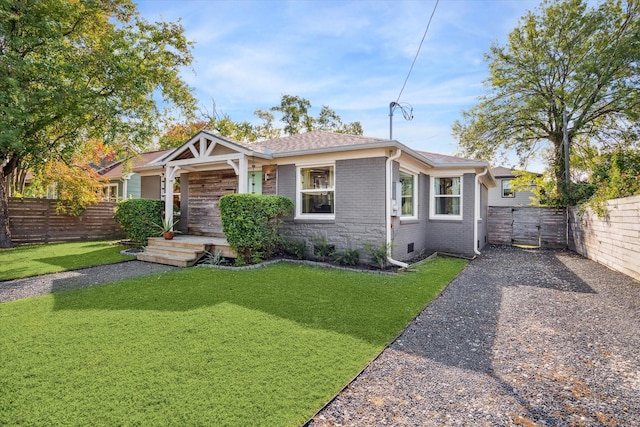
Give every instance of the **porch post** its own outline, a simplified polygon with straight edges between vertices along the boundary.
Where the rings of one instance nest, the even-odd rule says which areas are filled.
[[[248,176],[248,160],[246,156],[242,155],[238,161],[239,162],[238,179],[238,193],[243,194],[248,192],[247,186]]]
[[[165,222],[173,224],[173,185],[175,181],[175,173],[180,169],[179,166],[171,166],[167,165],[166,169],[165,178]]]

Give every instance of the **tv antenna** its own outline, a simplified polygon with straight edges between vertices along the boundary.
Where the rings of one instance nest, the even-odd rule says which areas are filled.
[[[407,103],[391,102],[389,106],[389,115],[390,119],[389,128],[390,129],[389,134],[389,139],[392,140],[393,138],[393,112],[399,108],[402,112],[403,116],[405,120],[409,121],[413,119],[413,107]]]

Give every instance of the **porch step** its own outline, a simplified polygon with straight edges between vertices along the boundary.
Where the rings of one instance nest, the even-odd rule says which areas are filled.
[[[200,236],[180,235],[171,240],[166,240],[162,238],[149,238],[147,247],[144,252],[137,254],[137,260],[170,265],[181,267],[188,267],[194,265],[204,256],[205,252],[215,253],[216,250],[220,250],[222,257],[233,258],[237,257],[224,238]]]

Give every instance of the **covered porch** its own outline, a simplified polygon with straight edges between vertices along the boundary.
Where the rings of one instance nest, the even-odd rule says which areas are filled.
[[[226,194],[237,193],[252,193],[261,194],[263,189],[273,185],[275,190],[275,182],[265,183],[275,175],[264,172],[273,170],[274,166],[269,165],[270,155],[257,151],[250,145],[227,140],[202,130],[186,143],[153,164],[148,165],[140,170],[142,174],[159,176],[161,180],[161,197],[165,203],[165,221],[174,223],[174,206],[179,198],[180,219],[178,229],[182,233],[175,236],[173,240],[166,240],[159,238],[151,238],[144,252],[138,255],[139,260],[179,266],[192,266],[208,251],[212,254],[219,249],[223,257],[235,257],[224,236],[218,205],[219,199]],[[179,193],[174,193],[175,182],[179,180]]]

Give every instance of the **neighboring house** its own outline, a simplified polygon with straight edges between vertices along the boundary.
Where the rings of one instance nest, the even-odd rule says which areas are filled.
[[[534,193],[528,190],[520,191],[515,191],[512,182],[516,178],[515,171],[509,168],[501,167],[491,168],[491,173],[496,181],[496,187],[489,189],[489,206],[504,206],[525,207],[532,204],[532,197],[534,197]],[[531,189],[536,188],[532,183]],[[541,174],[536,175],[541,177]]]
[[[352,248],[361,249],[368,244],[378,246],[388,243],[392,248],[392,259],[408,260],[422,252],[442,251],[472,257],[486,244],[488,188],[496,186],[487,163],[413,150],[398,141],[317,131],[251,144],[232,141],[202,130],[182,146],[171,153],[132,170],[141,175],[142,191],[147,183],[157,182],[162,176],[161,193],[166,188],[172,188],[176,179],[180,179],[181,232],[192,235],[223,236],[218,201],[225,194],[236,193],[276,194],[288,197],[295,203],[295,212],[283,222],[282,231],[289,238],[306,240],[310,246],[315,238],[323,236],[338,249]],[[171,198],[165,198],[167,220],[173,215]]]
[[[159,177],[150,178],[150,182],[143,184],[143,179],[138,173],[132,172],[133,168],[139,167],[171,153],[174,149],[170,149],[137,154],[129,158],[116,161],[97,171],[106,181],[103,185],[103,201],[110,201],[115,202],[130,198],[145,198],[160,199],[161,197]]]

